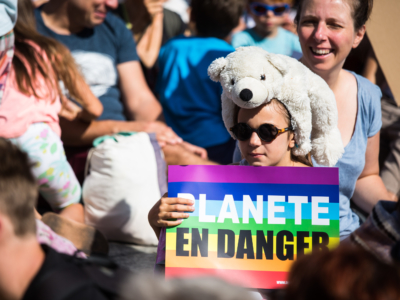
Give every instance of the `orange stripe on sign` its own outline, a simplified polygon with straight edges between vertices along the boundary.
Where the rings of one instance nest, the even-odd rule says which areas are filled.
[[[233,270],[219,269],[173,268],[166,268],[165,273],[166,278],[181,277],[190,277],[213,276],[221,278],[231,283],[247,287],[265,289],[270,289],[283,288],[287,283],[287,272],[273,272],[253,271]]]
[[[235,257],[231,258],[217,258],[217,252],[208,251],[208,257],[201,257],[199,253],[199,257],[181,256],[176,256],[176,252],[171,250],[166,250],[166,267],[176,267],[189,266],[192,268],[199,268],[214,269],[218,268],[230,270],[243,270],[266,271],[288,272],[293,262],[292,260],[287,260],[283,261],[279,260],[275,254],[273,256],[273,260],[266,260],[264,255],[263,260],[255,259],[236,259]],[[296,259],[296,254],[294,258]]]

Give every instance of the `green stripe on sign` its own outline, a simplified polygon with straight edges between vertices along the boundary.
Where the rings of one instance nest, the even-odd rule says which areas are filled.
[[[331,237],[339,237],[339,220],[330,220],[330,226],[311,225],[311,220],[303,220],[301,225],[294,225],[294,219],[286,219],[286,225],[268,224],[268,218],[263,219],[263,224],[256,224],[254,219],[249,219],[249,224],[242,224],[242,218],[239,218],[239,223],[232,223],[232,219],[227,219],[222,223],[201,223],[198,221],[199,217],[192,216],[187,219],[185,219],[179,227],[190,228],[209,228],[209,234],[217,234],[219,229],[228,229],[234,231],[237,236],[240,230],[252,230],[252,234],[255,235],[257,230],[263,230],[265,231],[270,230],[274,231],[275,236],[279,231],[286,230],[290,231],[295,236],[297,236],[297,231],[303,231],[326,232]],[[166,229],[169,234],[171,232],[176,233],[176,227]]]

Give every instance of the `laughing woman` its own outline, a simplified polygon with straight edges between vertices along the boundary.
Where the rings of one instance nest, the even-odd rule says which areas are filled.
[[[387,191],[379,175],[378,157],[379,153],[379,135],[381,124],[381,114],[380,103],[381,93],[378,87],[359,75],[344,70],[343,65],[351,49],[357,47],[365,35],[365,23],[369,18],[373,4],[373,0],[302,0],[300,4],[296,18],[298,33],[303,53],[301,62],[326,81],[335,94],[338,111],[338,125],[345,148],[345,153],[335,166],[339,167],[340,185],[340,232],[342,240],[359,226],[359,218],[350,210],[350,201],[351,197],[360,208],[369,213],[378,200],[393,198]]]

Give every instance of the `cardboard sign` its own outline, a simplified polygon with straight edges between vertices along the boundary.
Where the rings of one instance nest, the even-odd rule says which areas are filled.
[[[400,79],[400,56],[396,54],[400,46],[400,41],[398,38],[400,34],[400,0],[377,0],[379,1],[374,1],[372,13],[370,20],[367,24],[367,32],[377,58],[396,101],[398,106],[400,106],[400,86],[398,83]]]
[[[287,273],[297,256],[312,251],[336,247],[339,242],[339,181],[337,168],[222,166],[169,166],[169,197],[187,198],[195,200],[195,211],[177,227],[167,228],[166,239],[166,277],[186,276],[219,276],[226,280],[246,287],[269,289],[278,288],[287,283]]]

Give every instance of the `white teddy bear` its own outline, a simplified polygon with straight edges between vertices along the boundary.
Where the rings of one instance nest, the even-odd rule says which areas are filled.
[[[337,126],[338,116],[335,98],[334,94],[325,81],[298,61],[287,56],[269,53],[258,47],[240,47],[226,57],[217,59],[208,67],[208,74],[213,81],[220,82],[223,88],[222,98],[222,114],[225,125],[228,130],[234,125],[234,110],[235,104],[242,108],[254,108],[273,99],[277,99],[285,105],[291,116],[291,121],[295,134],[296,148],[292,151],[295,156],[303,156],[310,152],[317,163],[326,166],[334,166],[344,152],[341,135]]]

